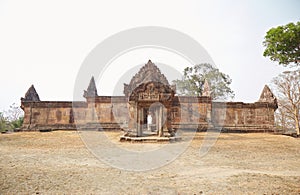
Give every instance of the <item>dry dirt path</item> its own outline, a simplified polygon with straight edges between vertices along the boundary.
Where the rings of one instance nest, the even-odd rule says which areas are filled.
[[[197,133],[194,139],[185,152],[170,164],[154,170],[141,172],[126,171],[110,167],[93,156],[85,146],[77,131],[56,131],[44,133],[36,132],[4,134],[0,134],[0,194],[124,194],[256,194],[300,194],[300,139],[278,135],[264,134],[221,134],[216,143],[204,157],[199,158],[199,148],[206,133]],[[114,132],[109,132],[108,136],[116,143],[127,148],[141,146],[144,144],[121,143],[116,141],[119,134]],[[158,147],[158,144],[148,144],[145,148]]]

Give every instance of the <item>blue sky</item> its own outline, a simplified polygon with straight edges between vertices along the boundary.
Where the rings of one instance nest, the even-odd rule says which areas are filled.
[[[230,76],[233,81],[231,86],[236,95],[235,101],[253,102],[257,101],[264,85],[269,83],[274,76],[287,69],[281,67],[262,56],[263,50],[262,42],[265,34],[268,29],[291,22],[300,21],[300,1],[290,0],[240,1],[236,0],[226,1],[135,1],[128,0],[124,1],[27,1],[9,1],[1,0],[0,5],[0,63],[1,67],[0,78],[0,110],[6,109],[13,103],[20,104],[20,99],[31,85],[34,84],[42,100],[73,100],[74,81],[84,59],[95,46],[108,37],[123,30],[141,26],[159,26],[171,28],[187,34],[199,42],[208,52],[219,69]],[[145,53],[138,58],[140,61],[131,62],[130,58],[124,61],[124,68],[130,68],[130,64],[147,62],[149,58],[157,62],[155,54],[148,57]],[[111,93],[109,85],[110,81],[98,81],[98,93],[107,95]]]

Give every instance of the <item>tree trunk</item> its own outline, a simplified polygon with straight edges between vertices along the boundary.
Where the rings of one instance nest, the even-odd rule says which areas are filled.
[[[294,109],[295,124],[295,128],[296,130],[297,135],[298,137],[300,133],[299,132],[299,119],[298,110],[296,109]]]

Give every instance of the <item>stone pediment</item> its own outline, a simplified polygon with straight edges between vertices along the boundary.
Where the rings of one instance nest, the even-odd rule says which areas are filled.
[[[169,85],[165,85],[159,82],[151,82],[147,83],[143,83],[137,87],[135,89],[130,95],[129,97],[129,101],[152,101],[150,102],[157,101],[171,101],[174,96],[174,91]]]
[[[95,82],[93,75],[91,79],[88,87],[87,90],[84,90],[84,95],[82,96],[86,98],[91,97],[96,97],[98,96],[97,91],[97,90]]]
[[[31,86],[26,93],[24,98],[21,98],[22,103],[23,102],[30,101],[40,101],[40,100],[39,96],[34,87],[34,85],[31,85]]]
[[[264,102],[273,103],[277,104],[277,100],[276,98],[269,87],[267,86],[269,85],[265,85],[263,90],[261,94],[258,102]]]
[[[143,84],[150,83],[148,82],[153,82],[160,83],[166,86],[170,86],[168,81],[164,74],[162,74],[158,67],[153,63],[152,63],[150,59],[147,64],[146,64],[140,69],[138,73],[134,75],[129,84],[124,84],[124,95],[128,97],[135,89]]]

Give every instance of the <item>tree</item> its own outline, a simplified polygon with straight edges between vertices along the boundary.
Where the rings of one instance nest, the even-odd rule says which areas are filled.
[[[266,47],[263,54],[266,57],[270,57],[271,61],[276,61],[280,64],[284,66],[299,66],[300,64],[300,22],[295,23],[297,24],[291,23],[290,23],[286,25],[280,26],[273,28],[270,29],[265,36],[263,44]]]
[[[295,128],[295,123],[292,117],[291,118],[289,113],[288,115],[288,110],[284,107],[280,105],[286,104],[283,100],[279,99],[281,100],[277,100],[279,105],[279,106],[275,113],[275,124],[277,129],[282,131],[284,133],[290,133],[292,129],[293,131]]]
[[[6,115],[9,121],[16,121],[23,117],[23,112],[21,108],[20,107],[15,104],[17,103],[13,103],[7,111],[5,111],[5,115]]]
[[[214,99],[226,99],[234,97],[234,92],[230,89],[229,85],[230,85],[232,81],[229,76],[219,71],[219,69],[215,68],[210,64],[205,63],[203,64],[196,65],[193,67],[186,67],[183,72],[183,76],[181,80],[178,79],[173,81],[173,84],[176,84],[177,93],[181,95],[200,96],[202,95],[203,86],[206,79],[211,89],[211,97]]]
[[[277,92],[277,96],[279,108],[279,117],[277,119],[282,127],[292,127],[295,129],[297,136],[299,136],[300,118],[300,70],[297,70],[293,71],[287,71],[274,78],[272,82],[275,86],[275,92]]]
[[[10,128],[9,123],[7,119],[3,114],[4,113],[0,112],[0,132],[6,132],[9,128],[9,126]]]
[[[3,112],[0,112],[0,131],[2,132],[6,132],[6,131],[15,129],[21,127],[23,123],[23,111],[19,108],[21,107],[17,106],[15,103],[11,105],[9,109]]]
[[[23,117],[19,117],[18,119],[11,121],[10,122],[11,125],[13,129],[20,128],[21,127],[23,123],[24,117],[22,116]]]

